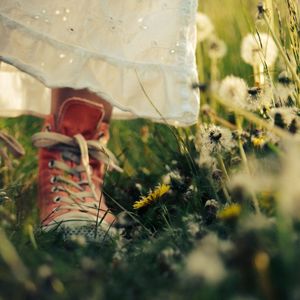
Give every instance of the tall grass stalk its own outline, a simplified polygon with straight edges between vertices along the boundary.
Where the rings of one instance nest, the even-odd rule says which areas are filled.
[[[213,95],[215,98],[221,105],[226,107],[238,114],[242,116],[246,119],[252,123],[258,125],[256,126],[264,128],[266,129],[280,137],[284,139],[292,139],[293,135],[286,131],[276,126],[274,126],[261,118],[257,116],[253,113],[249,111],[245,110],[234,105],[230,102],[226,100],[223,99],[217,95]]]
[[[274,13],[274,9],[273,0],[265,0],[265,7],[267,12],[267,16],[269,20],[270,27],[271,27],[274,32],[275,30],[275,26]]]
[[[287,66],[292,75],[293,79],[294,80],[296,84],[298,89],[300,90],[300,78],[286,53],[286,50],[282,45],[277,36],[275,32],[272,28],[268,18],[264,13],[264,19],[272,36],[279,50],[279,51]],[[299,100],[298,102],[298,106],[300,106]]]

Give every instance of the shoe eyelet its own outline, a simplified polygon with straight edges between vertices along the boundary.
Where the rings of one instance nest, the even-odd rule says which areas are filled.
[[[51,188],[51,192],[53,193],[58,192],[58,188],[55,186]]]
[[[53,184],[57,182],[57,177],[56,176],[52,176],[50,179],[50,183],[52,183]]]
[[[50,160],[48,163],[48,167],[51,169],[53,169],[55,165],[55,161],[54,160]]]
[[[100,132],[98,135],[98,138],[99,140],[104,137],[104,132]]]
[[[53,202],[57,203],[60,202],[61,198],[62,197],[58,196],[54,198],[53,201]]]

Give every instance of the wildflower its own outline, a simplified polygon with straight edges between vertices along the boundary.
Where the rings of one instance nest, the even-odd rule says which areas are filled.
[[[238,204],[232,204],[226,207],[218,213],[218,218],[222,220],[229,220],[234,219],[240,216],[241,212],[241,206]]]
[[[294,72],[298,72],[297,71],[298,66],[295,54],[290,50],[286,50],[286,54],[289,60],[291,66]],[[279,70],[282,70],[287,73],[289,78],[291,75],[291,71],[287,65],[286,61],[285,60],[282,56],[279,56],[278,65]]]
[[[52,276],[53,275],[53,271],[52,271],[51,267],[45,264],[41,265],[40,265],[37,271],[39,277],[43,279],[46,279]]]
[[[268,110],[272,104],[272,88],[267,84],[263,87],[253,87],[248,89],[247,103],[245,108],[252,111],[261,111]]]
[[[227,153],[232,151],[236,146],[236,142],[233,138],[232,133],[229,129],[213,125],[204,124],[199,127],[198,133],[196,138],[196,142],[195,146],[200,153],[199,165],[216,166],[216,156],[222,153]]]
[[[295,124],[293,125],[297,126],[299,122],[299,119],[298,112],[296,109],[288,107],[282,107],[278,108],[272,108],[270,111],[270,115],[271,117],[274,121],[274,125],[275,125],[284,129],[289,129],[289,128],[294,120]]]
[[[276,45],[272,37],[264,33],[258,34],[249,34],[243,39],[241,49],[241,55],[244,61],[252,66],[256,66],[261,65],[265,63],[267,66],[271,66],[274,64],[278,54],[278,50]]]
[[[274,91],[276,102],[277,104],[282,106],[283,105],[289,105],[294,103],[294,102],[293,98],[296,92],[295,86],[290,78],[287,73],[288,72],[281,72],[278,78],[278,82],[275,86],[275,93]]]
[[[248,87],[246,83],[242,78],[237,77],[230,75],[232,76],[228,76],[223,80],[219,89],[219,93],[220,97],[224,98],[224,99],[232,101],[235,105],[241,107],[245,107],[248,93]]]
[[[274,218],[270,218],[262,214],[252,214],[248,216],[239,224],[239,225],[242,230],[250,231],[253,230],[261,230],[269,228],[275,225],[275,220]]]
[[[240,202],[242,202],[248,198],[251,194],[256,193],[254,194],[260,193],[264,191],[269,191],[273,189],[273,180],[276,168],[275,163],[273,159],[258,160],[249,158],[248,162],[251,169],[251,174],[244,169],[232,175],[228,187],[232,196],[232,198]],[[265,171],[268,170],[268,172]]]
[[[157,186],[155,190],[151,192],[146,196],[142,197],[139,201],[137,201],[133,204],[133,208],[135,209],[139,209],[149,205],[161,198],[164,195],[170,190],[170,186],[168,185],[163,184],[161,185]]]
[[[262,148],[266,143],[265,137],[261,136],[255,137],[256,136],[252,137],[251,136],[251,141],[254,146],[260,148]]]
[[[182,179],[179,172],[176,169],[175,171],[171,171],[166,174],[162,177],[162,182],[167,185],[171,184],[172,181],[180,181]]]
[[[197,248],[187,257],[186,266],[186,270],[187,274],[193,277],[197,277],[202,278],[209,283],[216,284],[222,281],[227,275],[225,267],[221,257],[222,254],[227,252],[232,249],[232,243],[220,240],[215,234],[207,234],[200,242]]]
[[[198,224],[194,222],[195,223],[188,223],[188,227],[187,231],[190,235],[194,237],[200,232],[200,228],[199,224]]]
[[[198,42],[201,42],[205,40],[211,35],[214,30],[214,27],[209,17],[206,15],[202,13],[198,13],[196,18],[197,24],[197,36]]]
[[[217,212],[219,208],[219,204],[216,200],[212,199],[211,200],[207,200],[205,204],[205,215],[206,223],[210,224],[212,222],[216,219]]]
[[[226,54],[227,52],[227,48],[226,43],[222,40],[215,36],[213,36],[213,37],[209,39],[208,50],[208,56],[212,59],[219,59],[223,58]]]
[[[160,255],[166,259],[169,259],[174,257],[175,253],[175,251],[172,247],[168,247],[164,249],[163,249],[160,254],[162,254]]]

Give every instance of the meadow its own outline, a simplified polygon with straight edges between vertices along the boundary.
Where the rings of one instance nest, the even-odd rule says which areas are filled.
[[[234,300],[267,299],[300,299],[300,159],[299,155],[300,145],[299,133],[300,125],[300,13],[298,0],[215,0],[199,2],[197,59],[199,71],[199,81],[190,86],[201,91],[201,111],[198,124],[188,128],[176,128],[144,120],[112,121],[109,148],[116,154],[124,173],[111,172],[105,177],[104,194],[113,212],[120,216],[119,236],[90,244],[82,235],[65,242],[58,232],[45,233],[40,230],[36,204],[37,192],[37,150],[32,146],[31,135],[40,130],[42,120],[26,116],[15,119],[0,119],[0,128],[15,136],[26,148],[26,156],[20,160],[2,157],[0,162],[0,299],[202,299],[230,299]]]

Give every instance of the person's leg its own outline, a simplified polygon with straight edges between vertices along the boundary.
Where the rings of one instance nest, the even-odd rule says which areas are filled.
[[[62,229],[66,237],[73,234],[84,234],[89,238],[99,231],[100,236],[115,223],[115,217],[106,205],[102,190],[105,171],[109,168],[117,168],[117,162],[105,145],[109,138],[109,123],[112,111],[112,106],[100,97],[86,89],[76,90],[69,88],[52,89],[52,114],[46,118],[43,132],[36,134],[33,138],[34,145],[41,148],[39,156],[39,202],[41,223],[44,230],[49,230],[58,226]]]
[[[68,99],[74,97],[76,97],[89,100],[90,101],[102,104],[104,108],[105,115],[104,120],[107,123],[109,123],[111,117],[112,111],[112,105],[94,93],[91,92],[87,89],[83,89],[77,90],[70,88],[55,88],[57,89],[52,89],[52,107],[51,105],[52,114],[56,116],[62,104]]]

